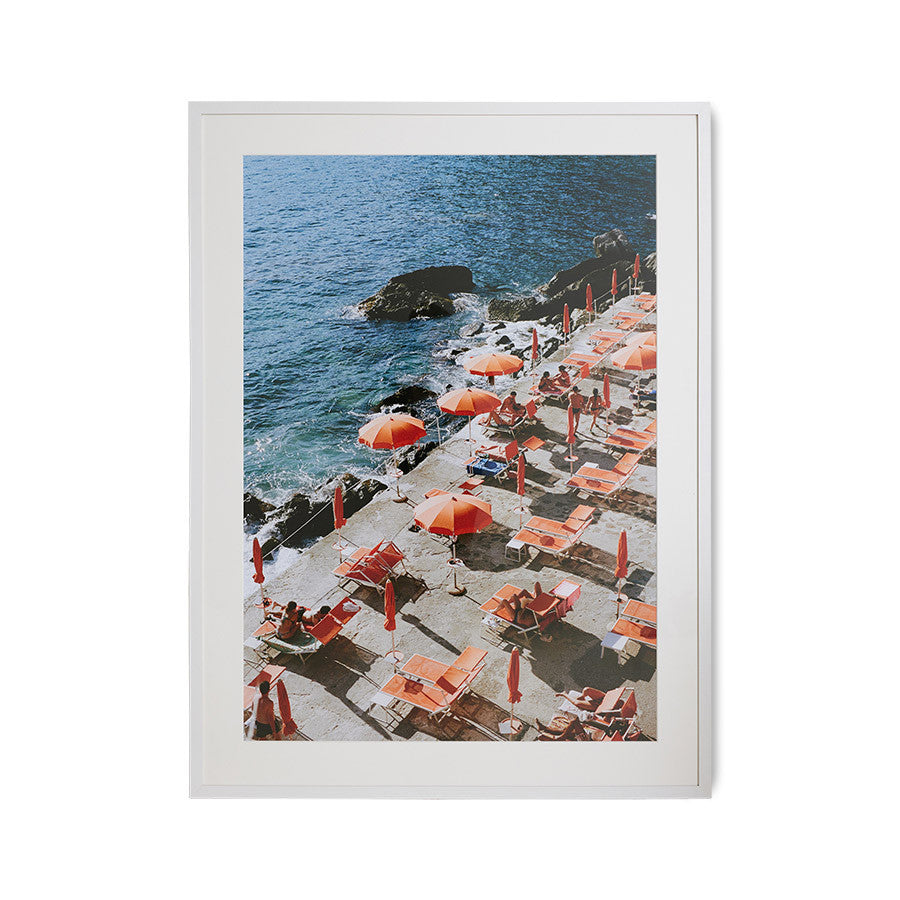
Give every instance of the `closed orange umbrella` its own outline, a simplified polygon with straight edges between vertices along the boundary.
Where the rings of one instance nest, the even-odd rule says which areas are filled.
[[[260,586],[261,606],[264,616],[268,605],[264,593],[263,584],[265,580],[263,569],[263,559],[259,542],[257,538],[253,538],[252,553],[255,572],[252,580]]]
[[[614,267],[612,274],[611,291],[614,301],[616,297],[618,292],[617,281],[617,272]]]
[[[439,409],[450,414],[467,416],[469,420],[469,441],[472,442],[471,433],[471,418],[476,415],[486,413],[501,406],[501,399],[493,393],[470,387],[451,391],[438,398],[437,403]]]
[[[407,499],[400,494],[400,473],[396,459],[396,448],[411,445],[428,433],[422,420],[403,414],[390,414],[377,417],[359,429],[358,436],[359,442],[374,449],[391,449],[397,480],[397,502]]]
[[[460,588],[457,583],[456,572],[457,564],[455,550],[457,536],[461,534],[476,533],[493,522],[490,504],[473,497],[447,493],[442,493],[419,504],[414,511],[414,522],[431,533],[450,536],[452,552],[450,564],[453,569],[454,585],[450,593],[459,595],[465,592],[465,588]]]
[[[283,681],[279,679],[276,686],[279,711],[283,724],[283,732],[284,736],[290,736],[298,731],[298,727],[292,717],[292,712],[286,686]]]
[[[340,552],[344,547],[341,538],[341,529],[346,523],[343,512],[343,503],[342,488],[339,484],[335,489],[333,500],[333,510],[334,526],[338,534],[338,541],[332,546]]]
[[[615,573],[615,577],[620,580],[617,592],[617,619],[619,614],[619,607],[621,592],[621,580],[627,577],[628,556],[627,537],[626,531],[622,530],[619,537],[617,551],[617,563]]]
[[[567,435],[567,443],[569,446],[569,455],[564,459],[570,462],[570,475],[573,471],[573,464],[577,459],[574,452],[574,446],[576,439],[574,410],[570,403],[568,408],[567,417],[568,428]]]
[[[511,374],[520,370],[524,364],[522,359],[513,355],[493,353],[485,354],[468,360],[463,363],[464,368],[472,374],[488,376],[491,384],[495,376]]]
[[[396,629],[396,608],[395,593],[392,581],[390,579],[386,582],[384,598],[385,617],[384,628],[391,633],[391,638],[392,644],[391,655],[396,666],[397,654],[395,648],[395,638],[394,633]]]
[[[510,656],[507,674],[508,698],[511,705],[510,718],[500,723],[501,733],[505,733],[511,736],[521,730],[521,723],[514,718],[514,705],[522,700],[522,695],[519,690],[520,670],[519,648],[514,648]]]
[[[608,409],[611,407],[610,384],[608,373],[604,374],[603,391],[603,400],[605,408]]]
[[[525,462],[524,455],[519,454],[517,465],[517,494],[524,499],[525,491]],[[518,510],[520,513],[520,529],[522,524],[522,516],[524,512],[524,500],[520,500]]]
[[[640,261],[639,254],[636,254],[634,264],[633,276],[635,284],[637,283],[639,277],[640,271]]]
[[[642,344],[631,344],[613,353],[609,358],[609,362],[617,368],[625,370],[644,371],[656,368],[656,347]]]
[[[564,304],[563,317],[563,331],[567,341],[570,331],[570,321],[569,308],[567,303]]]
[[[531,367],[532,373],[533,389],[536,385],[535,368],[535,364],[539,357],[538,337],[536,328],[532,328],[531,360]]]
[[[592,289],[589,282],[586,289],[586,309],[589,314],[593,314],[594,310],[593,306],[593,302]]]

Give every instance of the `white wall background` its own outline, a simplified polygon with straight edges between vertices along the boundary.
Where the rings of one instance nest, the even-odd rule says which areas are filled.
[[[892,270],[897,239],[896,68],[890,6],[863,1],[848,6],[790,3],[489,4],[458,1],[452,4],[110,3],[15,5],[5,16],[3,182],[4,553],[8,628],[2,662],[8,759],[3,800],[15,836],[6,842],[16,896],[48,896],[80,887],[100,897],[201,893],[211,897],[294,891],[350,895],[378,884],[438,896],[502,891],[533,896],[575,891],[741,897],[871,895],[892,870],[897,734],[893,646],[896,633],[896,345],[898,293]],[[716,412],[716,774],[714,799],[708,802],[439,804],[187,801],[186,629],[188,361],[186,104],[188,100],[710,100],[714,107]]]

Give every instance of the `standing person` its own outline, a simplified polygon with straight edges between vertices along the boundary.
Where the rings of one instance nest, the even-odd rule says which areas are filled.
[[[604,408],[603,401],[598,388],[594,388],[591,396],[587,401],[586,408],[592,415],[591,424],[589,430],[592,433],[596,424],[597,419],[600,413]]]
[[[576,385],[572,387],[570,395],[569,404],[573,408],[575,429],[577,431],[580,421],[580,417],[585,404],[585,397],[580,391],[579,387]]]
[[[281,740],[283,729],[282,721],[275,714],[274,704],[269,695],[271,684],[267,681],[263,681],[258,685],[259,696],[255,699],[251,716],[250,735],[253,740],[261,740],[268,739]]]

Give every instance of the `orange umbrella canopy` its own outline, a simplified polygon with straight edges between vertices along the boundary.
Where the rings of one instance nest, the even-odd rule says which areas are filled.
[[[631,346],[638,345],[642,346],[657,347],[657,335],[656,331],[637,333],[632,335],[626,339],[626,345]]]
[[[643,371],[656,368],[656,351],[655,347],[642,344],[633,344],[625,347],[609,356],[609,362],[618,369]]]
[[[520,370],[524,364],[523,360],[516,356],[505,354],[490,353],[472,358],[463,363],[464,368],[472,374],[492,377],[510,374]]]
[[[426,500],[414,508],[414,522],[431,533],[452,536],[479,532],[493,521],[490,504],[470,496],[451,494],[442,494]]]
[[[456,415],[473,416],[488,412],[500,406],[501,402],[500,398],[493,393],[475,388],[465,388],[448,392],[437,400],[438,407],[443,411]]]
[[[375,449],[394,449],[413,444],[427,433],[424,422],[411,416],[402,414],[391,414],[378,417],[359,429],[359,442]]]

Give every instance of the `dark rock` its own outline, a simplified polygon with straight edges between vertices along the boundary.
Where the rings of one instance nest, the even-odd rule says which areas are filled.
[[[273,505],[249,493],[244,493],[243,498],[243,518],[246,523],[255,525],[259,525],[265,522],[267,514],[277,508]]]
[[[332,507],[333,492],[338,482],[342,486],[345,517],[349,517],[368,503],[376,494],[385,489],[386,485],[374,479],[361,480],[348,472],[339,478],[327,482],[317,494],[311,497],[302,492],[295,494],[273,514],[272,519],[276,522],[272,536],[261,546],[265,556],[280,544],[292,548],[303,547],[312,540],[330,533],[335,528]]]
[[[456,309],[448,294],[475,289],[471,270],[463,266],[439,266],[419,270],[394,277],[376,294],[360,303],[358,309],[369,318],[405,321],[416,318],[427,318],[451,315]]]
[[[387,407],[401,407],[410,409],[417,404],[429,401],[437,397],[436,393],[418,384],[413,384],[402,387],[390,395],[381,400],[378,404],[372,407],[372,412],[377,412]]]
[[[484,322],[474,322],[462,327],[459,332],[459,336],[462,338],[466,338],[478,335],[484,330]]]
[[[629,258],[633,260],[635,252],[624,233],[619,229],[613,229],[608,232],[593,237],[593,244],[596,257],[611,262]]]
[[[551,337],[541,342],[540,347],[542,358],[545,358],[550,356],[558,349],[561,344],[560,340]]]
[[[434,441],[428,441],[423,444],[419,443],[411,446],[397,453],[398,463],[398,467],[402,473],[408,473],[418,465],[438,444]]]
[[[497,341],[497,346],[505,346],[510,345],[513,343],[511,338],[507,335],[501,335]]]

